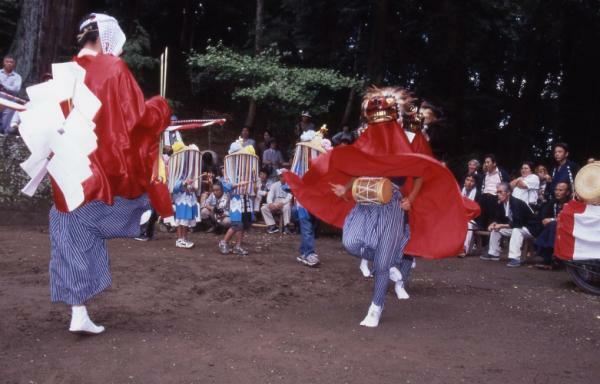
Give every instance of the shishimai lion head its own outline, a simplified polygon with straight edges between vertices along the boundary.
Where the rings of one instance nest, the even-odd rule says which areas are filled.
[[[376,123],[397,120],[403,111],[409,111],[414,108],[413,103],[415,99],[412,93],[404,88],[396,87],[385,87],[381,88],[374,86],[370,86],[367,90],[363,98],[362,107],[362,117],[369,123]]]

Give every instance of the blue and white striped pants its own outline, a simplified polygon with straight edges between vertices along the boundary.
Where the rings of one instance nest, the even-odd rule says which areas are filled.
[[[63,302],[70,305],[80,305],[110,286],[112,281],[110,270],[110,266],[106,244],[107,239],[123,237],[134,237],[139,235],[140,219],[143,212],[150,208],[148,197],[144,195],[136,199],[125,199],[117,196],[112,206],[99,201],[94,201],[86,204],[69,213],[60,212],[53,206],[50,212],[50,224],[49,228],[51,244],[50,276],[51,298],[52,302]]]
[[[373,261],[373,271],[375,284],[372,302],[379,306],[384,304],[389,282],[389,269],[393,266],[399,267],[404,276],[408,276],[413,260],[403,262],[404,249],[410,237],[408,226],[405,222],[405,214],[400,205],[401,194],[395,190],[392,200],[386,205],[356,205],[346,218],[343,230],[343,243],[348,252],[355,256]]]

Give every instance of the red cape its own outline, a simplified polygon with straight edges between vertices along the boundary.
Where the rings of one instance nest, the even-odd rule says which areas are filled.
[[[75,59],[79,65],[86,70],[85,83],[94,94],[101,101],[102,105],[94,120],[98,148],[89,156],[93,175],[83,183],[85,202],[97,200],[112,205],[116,196],[132,199],[148,193],[153,207],[164,217],[172,216],[173,212],[169,193],[165,184],[151,182],[153,168],[158,156],[158,145],[161,132],[169,125],[171,112],[167,103],[162,97],[155,97],[145,102],[140,88],[124,62],[120,59],[111,55],[100,55],[94,56],[85,56]],[[69,212],[63,195],[57,184],[52,180],[54,199],[58,211]]]
[[[320,219],[338,227],[342,227],[346,216],[355,204],[350,195],[344,200],[337,197],[331,190],[330,183],[345,184],[353,177],[366,176],[394,176],[423,177],[423,185],[409,212],[410,239],[405,250],[407,254],[429,258],[439,258],[457,255],[462,249],[466,234],[468,221],[479,214],[479,206],[474,202],[462,197],[458,186],[451,172],[439,162],[430,156],[414,153],[404,131],[397,122],[371,124],[353,145],[339,146],[315,159],[307,173],[301,178],[290,172],[286,172],[284,176],[295,196],[303,206]]]

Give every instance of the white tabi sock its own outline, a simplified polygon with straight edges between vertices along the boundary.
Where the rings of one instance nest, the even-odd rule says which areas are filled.
[[[360,264],[359,268],[362,274],[365,278],[372,277],[371,272],[368,265],[368,260],[366,259],[362,259]]]
[[[389,278],[394,282],[401,281],[403,280],[402,275],[400,271],[397,267],[391,267],[389,271]]]
[[[361,321],[360,325],[362,326],[369,327],[377,327],[382,313],[383,308],[384,307],[380,306],[375,305],[377,304],[371,303],[367,314],[365,318]]]
[[[101,333],[106,329],[102,326],[99,326],[93,323],[88,314],[85,306],[72,306],[72,316],[69,331],[77,333],[92,334],[97,334]]]
[[[409,299],[409,295],[405,289],[404,286],[404,282],[401,280],[395,282],[395,291],[398,299],[400,300]]]
[[[404,284],[401,272],[400,271],[397,267],[391,267],[390,270],[390,280],[394,281],[395,283],[395,290],[397,297],[401,300],[405,299],[409,299],[409,296],[404,287]]]

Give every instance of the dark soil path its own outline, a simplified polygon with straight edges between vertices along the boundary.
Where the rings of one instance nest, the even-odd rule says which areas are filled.
[[[338,237],[321,238],[316,241],[324,264],[316,270],[303,267],[295,261],[298,236],[264,235],[255,229],[247,242],[252,254],[245,258],[217,254],[215,235],[191,234],[197,245],[193,250],[176,250],[172,234],[160,233],[155,241],[113,240],[110,244],[114,287],[90,302],[89,309],[93,319],[108,328],[102,336],[82,337],[68,333],[69,307],[49,302],[48,276],[49,242],[45,227],[0,227],[0,383],[464,383],[600,383],[600,299],[577,291],[564,271],[544,272],[525,267],[515,269],[505,268],[504,263],[484,262],[476,258],[429,261],[419,260],[409,290],[412,299],[398,302],[390,289],[382,321],[377,329],[366,329],[358,325],[369,305],[372,282],[359,276],[358,261],[344,253]]]

